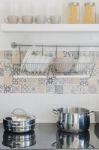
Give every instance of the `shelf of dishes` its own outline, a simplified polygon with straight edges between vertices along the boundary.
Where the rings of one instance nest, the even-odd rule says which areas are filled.
[[[25,25],[21,24],[1,24],[0,27],[1,32],[99,32],[99,25],[97,24],[92,24],[94,25],[90,24],[91,25],[87,24],[26,24],[28,25],[24,24]]]
[[[4,19],[3,23],[10,24],[81,24],[79,23],[84,24],[95,24],[97,22],[96,17],[97,14],[98,16],[98,13],[96,13],[96,6],[95,2],[85,2],[83,5],[83,7],[80,7],[80,2],[69,2],[67,5],[66,10],[67,11],[63,13],[66,13],[65,17],[62,17],[65,15],[59,14],[57,13],[59,12],[55,12],[55,9],[57,8],[53,8],[54,10],[53,16],[52,14],[51,16],[49,12],[49,16],[46,12],[42,14],[42,12],[44,11],[43,8],[42,6],[42,11],[38,7],[38,11],[41,11],[41,13],[40,14],[35,16],[36,15],[32,16],[34,15],[28,15],[28,12],[27,13],[27,15],[20,15],[22,16],[14,15],[9,15],[5,18]],[[53,11],[52,9],[48,11]],[[30,9],[26,10],[28,9],[25,10],[28,11]],[[14,12],[11,14],[15,14]],[[58,8],[57,11],[59,11]],[[62,7],[61,9],[63,9]],[[18,14],[17,12],[16,14]],[[34,9],[35,11],[35,8]],[[35,12],[34,13],[35,15]]]

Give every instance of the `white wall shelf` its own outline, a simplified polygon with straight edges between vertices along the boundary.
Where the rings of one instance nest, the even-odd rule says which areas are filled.
[[[3,32],[99,32],[99,24],[1,24],[0,26],[0,30]]]

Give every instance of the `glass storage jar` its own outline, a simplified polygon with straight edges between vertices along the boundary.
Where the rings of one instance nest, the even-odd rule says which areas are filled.
[[[76,24],[80,23],[80,14],[79,3],[77,2],[74,2],[70,3],[68,7],[69,7],[68,10],[68,23],[72,24]]]
[[[95,3],[91,2],[89,3],[85,3],[84,6],[84,23],[87,24],[92,24],[96,23],[96,12]]]

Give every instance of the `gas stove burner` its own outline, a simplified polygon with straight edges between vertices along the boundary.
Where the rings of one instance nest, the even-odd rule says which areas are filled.
[[[22,134],[20,133],[15,134],[17,133],[10,133],[5,131],[3,135],[3,140],[2,144],[5,146],[12,148],[24,148],[32,146],[36,144],[36,139],[35,132],[34,131]]]

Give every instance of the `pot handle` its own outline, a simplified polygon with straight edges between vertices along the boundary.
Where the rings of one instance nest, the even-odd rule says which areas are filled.
[[[24,109],[20,108],[15,108],[11,113],[11,114],[16,116],[17,114],[17,116],[20,115],[26,115],[26,111],[25,113]]]
[[[88,148],[95,149],[95,147],[91,144],[90,143]]]
[[[95,113],[95,111],[90,111],[89,114],[91,114]]]
[[[55,142],[53,143],[52,144],[53,147],[58,145],[58,142]]]
[[[86,114],[89,115],[96,113],[95,112],[95,111],[90,111],[90,112]]]
[[[53,109],[52,111],[55,115],[59,115],[58,114],[59,111],[57,109]]]

